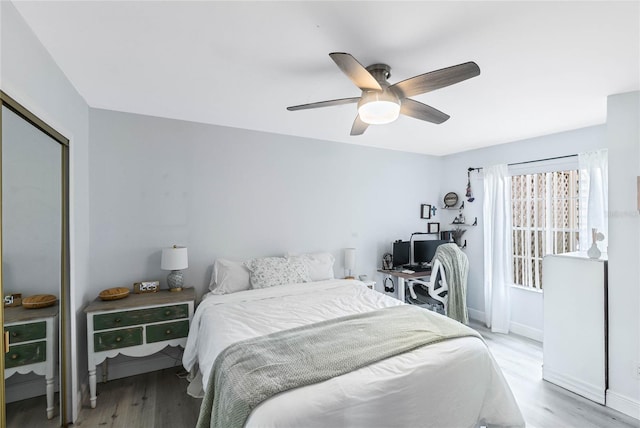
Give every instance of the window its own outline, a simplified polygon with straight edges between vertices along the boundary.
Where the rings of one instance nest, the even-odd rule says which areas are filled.
[[[577,170],[568,170],[512,176],[512,208],[513,280],[514,284],[535,289],[542,289],[542,257],[547,254],[558,254],[577,250],[579,237],[579,174]]]

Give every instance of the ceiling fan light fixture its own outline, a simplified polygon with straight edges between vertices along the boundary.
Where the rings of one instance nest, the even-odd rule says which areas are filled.
[[[393,94],[386,92],[364,92],[358,106],[358,112],[361,120],[368,124],[385,124],[393,122],[398,118],[400,111],[400,101]]]

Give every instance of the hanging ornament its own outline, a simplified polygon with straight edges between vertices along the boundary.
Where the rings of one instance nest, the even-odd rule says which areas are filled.
[[[470,171],[467,172],[468,177],[468,181],[466,191],[467,202],[473,202],[475,198],[473,197],[470,180]]]

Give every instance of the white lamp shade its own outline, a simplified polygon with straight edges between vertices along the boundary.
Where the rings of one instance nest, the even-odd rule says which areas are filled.
[[[162,249],[161,269],[166,270],[180,270],[188,268],[188,260],[187,247],[177,246],[167,248]]]
[[[344,259],[344,263],[345,269],[350,270],[354,270],[355,268],[356,256],[356,249],[354,248],[345,248],[344,253],[345,258]]]

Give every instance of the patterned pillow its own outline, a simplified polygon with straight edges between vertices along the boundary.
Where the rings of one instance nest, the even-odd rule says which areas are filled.
[[[265,288],[284,284],[293,283],[310,282],[309,273],[306,264],[300,260],[291,260],[281,257],[268,257],[266,258],[259,258],[246,261],[244,264],[250,272],[250,281],[253,289]]]
[[[294,254],[289,253],[286,257],[290,260],[297,259],[303,262],[307,267],[311,281],[317,281],[334,279],[334,273],[333,268],[335,260],[334,256],[327,252],[315,252],[317,253]]]

